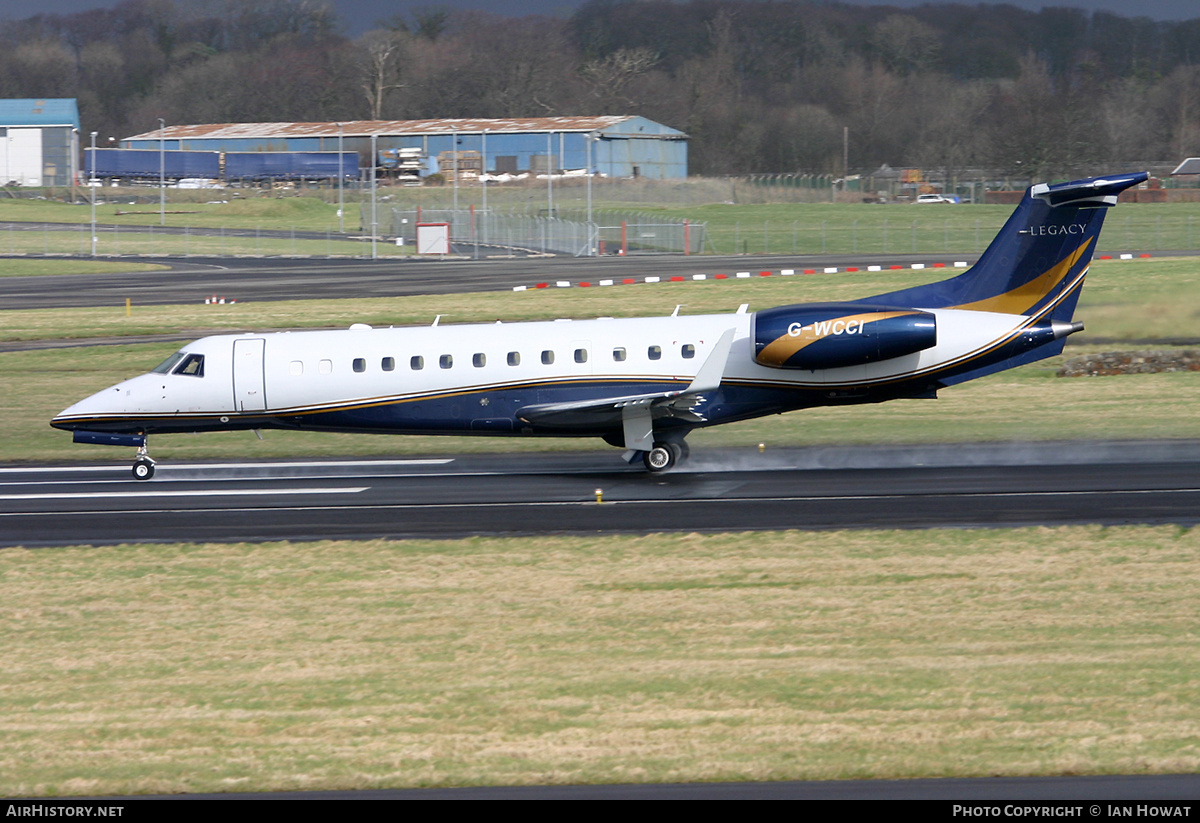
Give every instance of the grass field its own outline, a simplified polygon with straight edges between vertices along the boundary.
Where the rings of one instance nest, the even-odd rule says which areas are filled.
[[[983,205],[959,206],[893,206],[842,204],[737,205],[715,204],[706,206],[645,209],[646,214],[658,214],[707,223],[708,241],[706,251],[723,254],[924,253],[978,253],[984,250],[1013,211],[1013,206]],[[1123,204],[1108,214],[1097,248],[1100,254],[1128,251],[1185,250],[1200,248],[1200,203],[1165,204]]]
[[[1200,768],[1199,684],[1192,601],[1200,560],[1200,532],[1133,527],[975,531],[863,532],[240,545],[131,546],[0,552],[0,622],[7,642],[0,686],[0,795],[46,795],[461,785],[1190,772]]]
[[[287,196],[230,200],[226,202],[166,204],[167,213],[160,217],[158,204],[130,204],[122,202],[98,202],[96,209],[97,222],[105,225],[158,226],[161,220],[166,226],[179,227],[228,228],[286,230],[290,228],[307,231],[338,231],[337,204],[327,204],[314,197]],[[40,222],[88,224],[91,219],[91,205],[32,200],[0,200],[0,222]],[[354,232],[358,229],[356,205],[352,211],[347,209],[346,228]],[[215,199],[225,196],[213,194]]]
[[[0,259],[0,277],[14,277],[43,275],[86,274],[121,272],[158,271],[165,270],[170,267],[161,264],[92,260],[22,259]]]
[[[788,203],[756,205],[718,203],[686,206],[631,206],[596,201],[595,221],[604,226],[610,205],[626,216],[633,212],[706,224],[705,254],[781,254],[978,253],[984,249],[1013,210],[1011,206],[979,205],[941,206]],[[245,254],[356,254],[353,243],[338,242],[337,206],[313,196],[255,197],[224,202],[168,204],[166,226],[213,229],[329,232],[325,241],[284,241],[186,238],[176,235],[159,235],[150,241],[141,234],[101,232],[99,254],[186,254],[222,255]],[[1200,203],[1124,204],[1108,215],[1098,246],[1099,253],[1200,249]],[[73,232],[0,231],[0,253],[90,254],[90,234],[82,230]],[[0,221],[88,224],[91,207],[46,201],[0,201]],[[157,205],[106,203],[97,206],[97,222],[110,226],[159,226],[160,219]],[[347,233],[361,233],[358,204],[346,204],[344,223]],[[480,190],[463,188],[459,208],[482,207]],[[526,210],[538,214],[546,204],[536,197]],[[582,208],[581,202],[560,202],[559,209]],[[387,199],[379,205],[383,215],[393,206]]]

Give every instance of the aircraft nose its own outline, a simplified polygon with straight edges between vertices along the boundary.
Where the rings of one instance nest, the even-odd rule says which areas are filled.
[[[63,410],[51,420],[50,425],[56,428],[67,430],[73,430],[86,427],[86,420],[91,420],[105,413],[109,414],[119,410],[120,386],[114,386],[83,399]]]

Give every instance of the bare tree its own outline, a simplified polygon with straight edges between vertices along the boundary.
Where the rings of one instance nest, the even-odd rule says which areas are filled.
[[[604,57],[588,61],[581,66],[579,72],[589,89],[601,112],[615,111],[625,107],[637,107],[638,103],[627,94],[630,84],[654,68],[658,61],[657,55],[648,48],[625,49],[621,48]]]
[[[359,44],[362,50],[361,65],[362,87],[367,99],[370,111],[370,119],[383,120],[383,106],[389,91],[402,88],[406,85],[401,82],[405,40],[406,34],[399,31],[374,30],[364,35]]]

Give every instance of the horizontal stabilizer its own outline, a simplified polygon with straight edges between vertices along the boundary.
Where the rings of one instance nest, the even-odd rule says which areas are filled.
[[[1039,199],[1053,207],[1069,206],[1082,207],[1107,207],[1116,205],[1120,193],[1131,186],[1144,182],[1148,177],[1146,172],[1130,174],[1115,175],[1053,185],[1037,184],[1030,189],[1030,196]]]

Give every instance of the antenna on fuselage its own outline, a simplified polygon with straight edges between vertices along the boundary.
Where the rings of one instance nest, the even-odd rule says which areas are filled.
[[[676,306],[674,311],[672,312],[671,317],[677,317],[679,314],[680,309],[682,308],[682,304]]]
[[[435,327],[439,325],[439,322],[443,315],[438,314],[435,318],[432,324],[431,323],[431,327]]]

